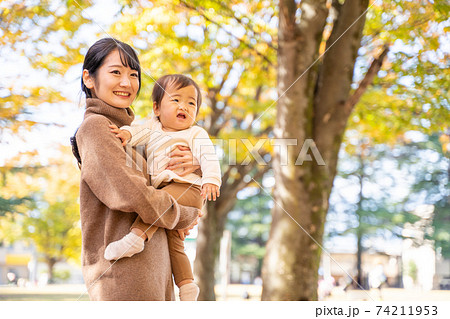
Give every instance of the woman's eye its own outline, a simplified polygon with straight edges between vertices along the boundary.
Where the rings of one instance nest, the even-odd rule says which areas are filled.
[[[114,70],[110,73],[116,74],[120,74],[121,73],[117,70]]]
[[[130,75],[137,78],[138,78],[138,74],[137,73],[133,73],[133,74]]]

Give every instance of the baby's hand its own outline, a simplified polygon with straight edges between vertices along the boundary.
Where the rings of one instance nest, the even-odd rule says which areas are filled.
[[[203,199],[207,199],[206,198],[210,201],[212,200],[216,201],[216,198],[220,196],[220,191],[218,186],[214,184],[208,183],[207,183],[202,186],[202,190],[201,194]]]
[[[126,130],[122,130],[120,129],[115,125],[109,125],[110,129],[111,127],[111,132],[116,134],[116,138],[117,137],[122,140],[122,145],[125,146],[127,144],[128,140],[132,137],[130,132]]]

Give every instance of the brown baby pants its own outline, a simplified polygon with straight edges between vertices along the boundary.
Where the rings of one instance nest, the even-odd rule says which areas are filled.
[[[193,273],[190,265],[190,261],[184,251],[184,242],[181,238],[177,230],[166,230],[172,267],[172,271],[176,284],[184,280],[189,279],[194,280]],[[167,192],[181,205],[202,209],[203,204],[203,200],[201,196],[201,186],[184,183],[168,182],[170,183],[162,183],[158,189],[161,189]],[[149,241],[158,228],[149,224],[144,223],[138,215],[138,217],[130,228],[137,228],[146,233]]]

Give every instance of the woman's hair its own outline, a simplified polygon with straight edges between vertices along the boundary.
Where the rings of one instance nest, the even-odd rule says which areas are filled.
[[[197,116],[202,102],[202,97],[200,89],[198,85],[195,81],[188,77],[180,74],[170,74],[161,77],[156,81],[152,93],[152,98],[154,103],[155,101],[157,105],[160,106],[162,100],[166,90],[169,85],[176,85],[176,89],[180,89],[191,85],[194,86],[197,92]]]
[[[114,38],[104,38],[94,43],[89,49],[85,57],[83,65],[83,69],[88,70],[89,74],[95,81],[98,69],[103,65],[105,59],[112,51],[117,50],[119,53],[122,64],[126,67],[128,67],[138,72],[139,86],[137,94],[138,96],[141,86],[141,74],[140,63],[137,54],[131,46]],[[91,98],[93,97],[90,89],[86,87],[81,77],[81,87],[87,98]]]
[[[106,57],[114,50],[118,50],[122,64],[126,67],[128,67],[138,72],[139,86],[137,94],[138,96],[141,86],[141,74],[140,63],[136,53],[130,45],[113,38],[104,38],[99,40],[90,47],[85,57],[82,70],[87,69],[91,77],[96,81],[96,74],[98,70],[103,64]],[[72,151],[78,163],[79,168],[81,168],[81,159],[78,148],[76,138],[77,129],[73,137],[70,138],[70,142],[72,146]],[[81,77],[81,87],[87,98],[93,98],[92,94],[89,88],[86,87]]]

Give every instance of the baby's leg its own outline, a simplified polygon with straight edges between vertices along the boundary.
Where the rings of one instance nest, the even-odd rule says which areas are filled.
[[[104,258],[108,260],[116,260],[125,257],[130,257],[136,254],[141,252],[144,248],[144,243],[146,239],[150,239],[153,235],[158,227],[149,225],[143,222],[139,215],[131,227],[130,226],[131,231],[125,236],[121,239],[117,241],[111,243],[105,248]]]
[[[176,285],[180,288],[180,301],[196,301],[199,293],[199,287],[194,283],[194,279],[189,259],[188,258],[184,251],[184,243],[179,234],[177,230],[166,230],[168,241],[169,250],[172,267],[172,273],[173,273]]]
[[[198,286],[194,282],[193,275],[189,260],[184,251],[184,242],[181,238],[177,230],[167,230],[168,243],[173,273],[176,285],[180,288],[180,300],[185,301],[196,301],[198,296],[199,290]],[[203,204],[203,201],[200,194],[201,192],[200,187],[195,185],[178,183],[171,183],[162,189],[166,191],[181,205],[195,207],[201,209]]]
[[[131,232],[132,232],[141,237],[145,240],[150,240],[158,228],[158,227],[155,226],[150,224],[146,224],[141,218],[142,217],[138,216],[135,221],[130,228]]]

